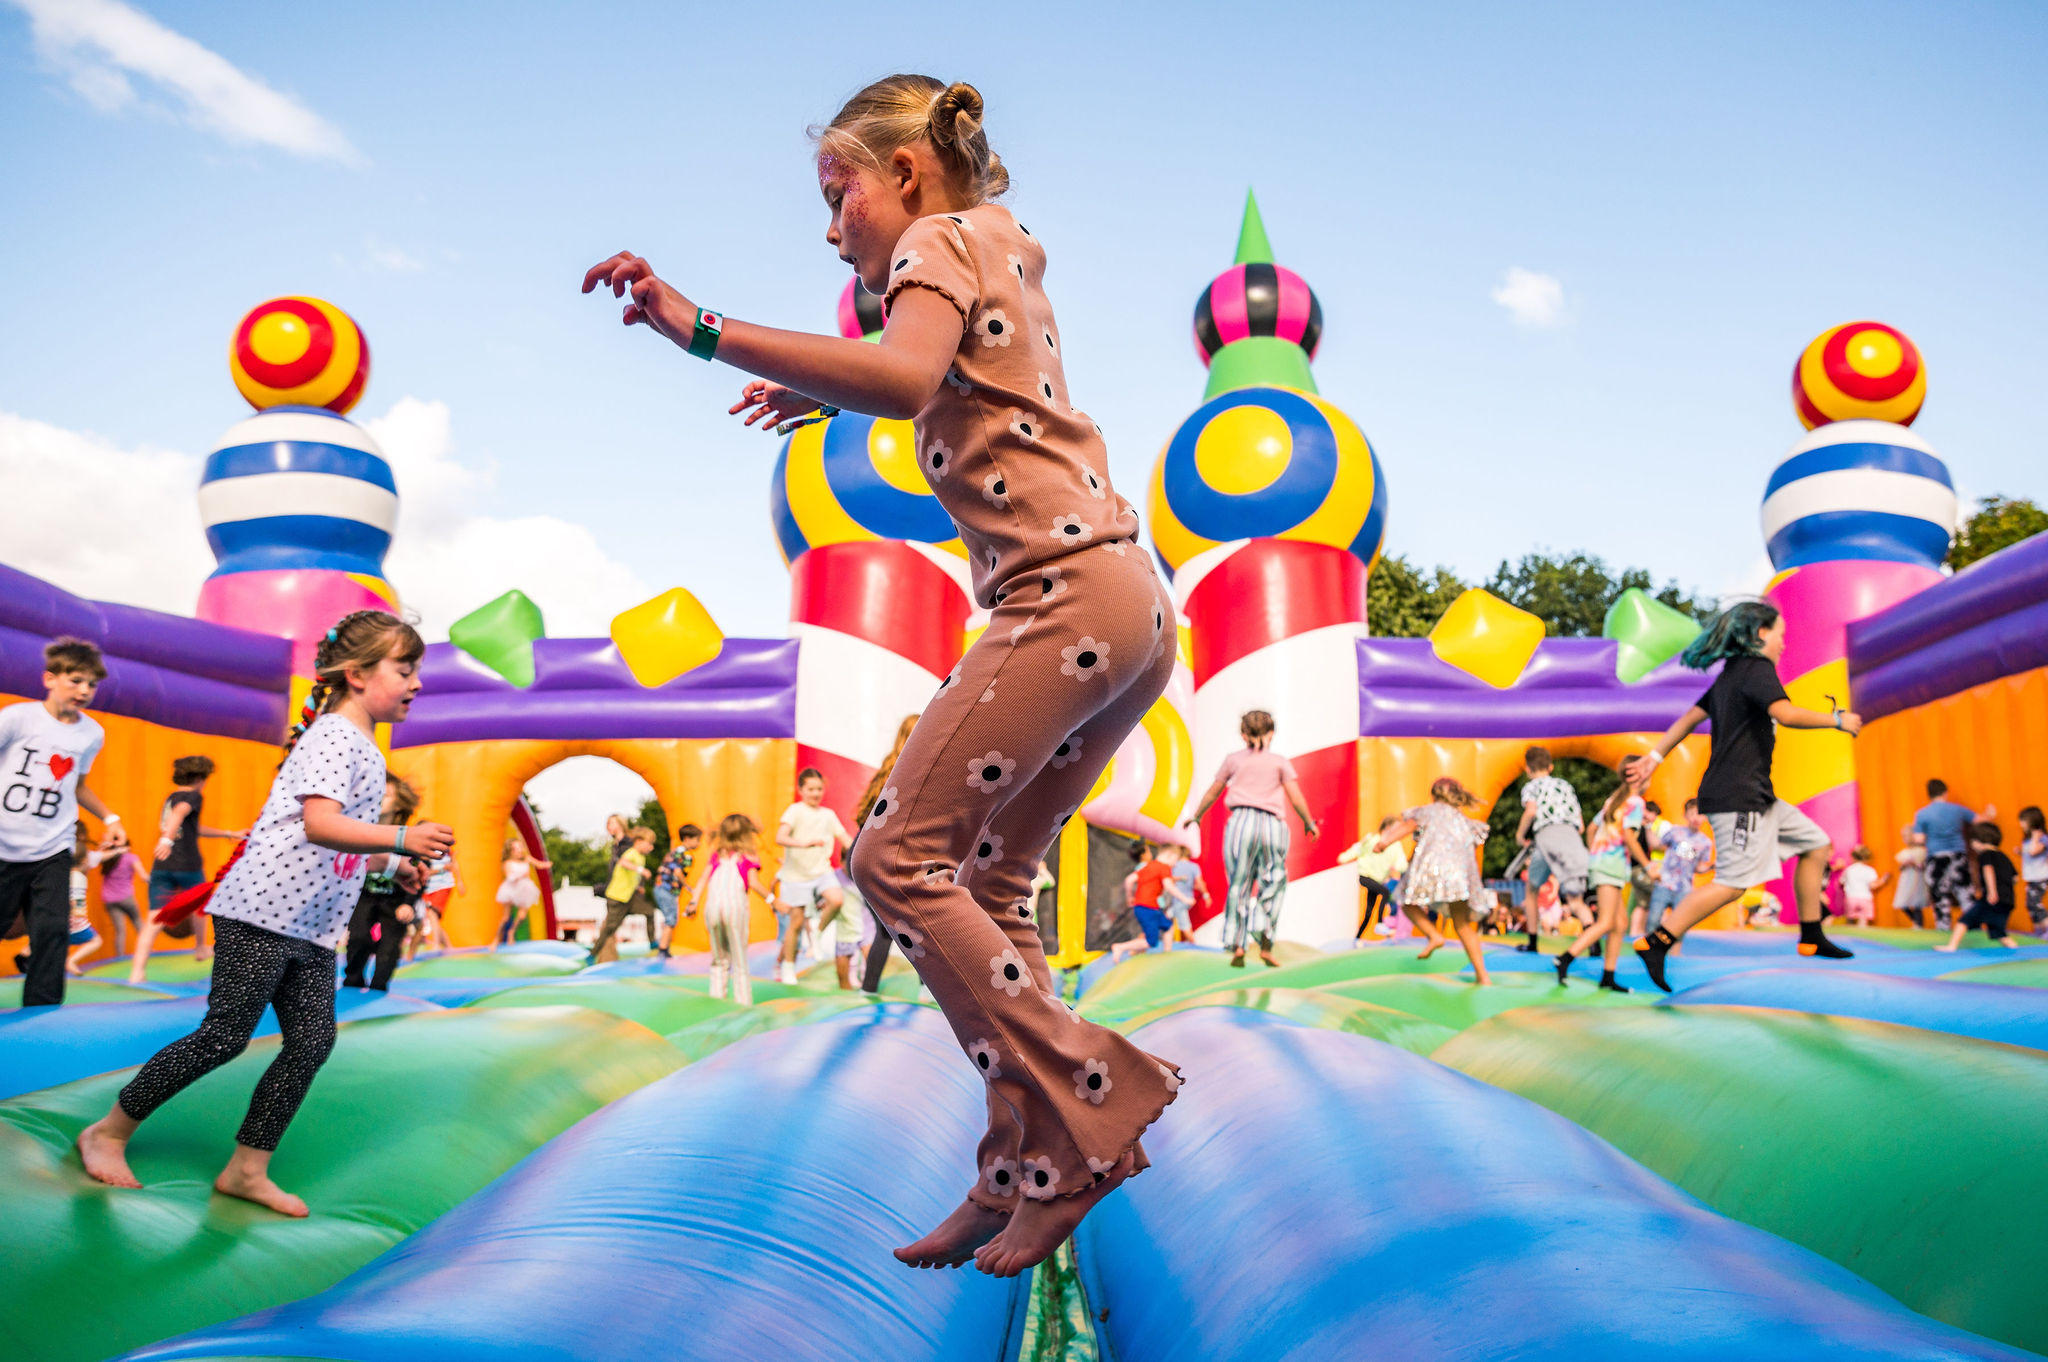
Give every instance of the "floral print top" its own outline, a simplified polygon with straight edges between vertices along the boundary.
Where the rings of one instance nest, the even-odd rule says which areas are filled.
[[[955,362],[934,397],[914,420],[921,466],[933,492],[958,526],[972,566],[976,600],[986,609],[1001,604],[1013,579],[1052,559],[1091,547],[1134,544],[1139,526],[1136,511],[1111,488],[1101,429],[1069,400],[1056,324],[1042,285],[1046,262],[1040,243],[1000,205],[983,204],[959,213],[928,216],[913,223],[898,242],[884,299],[891,305],[905,288],[928,288],[959,311],[964,329]]]

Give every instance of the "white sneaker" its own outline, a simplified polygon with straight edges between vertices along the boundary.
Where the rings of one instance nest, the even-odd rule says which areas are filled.
[[[782,962],[779,966],[777,977],[779,982],[786,985],[794,985],[798,983],[798,975],[794,964],[790,962]]]

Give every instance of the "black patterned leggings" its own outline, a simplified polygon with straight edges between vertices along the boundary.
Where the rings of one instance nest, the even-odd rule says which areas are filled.
[[[138,1122],[199,1078],[243,1053],[267,1005],[276,1007],[283,1047],[258,1083],[236,1140],[254,1149],[274,1151],[335,1042],[335,951],[231,918],[216,918],[214,960],[208,1010],[198,1029],[157,1052],[118,1095],[121,1109]]]

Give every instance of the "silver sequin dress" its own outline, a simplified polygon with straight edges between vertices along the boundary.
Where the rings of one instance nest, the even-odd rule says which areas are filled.
[[[1487,840],[1488,826],[1470,818],[1447,804],[1434,803],[1405,811],[1403,817],[1417,824],[1417,849],[1402,880],[1403,903],[1417,905],[1476,901],[1483,888],[1475,850]]]

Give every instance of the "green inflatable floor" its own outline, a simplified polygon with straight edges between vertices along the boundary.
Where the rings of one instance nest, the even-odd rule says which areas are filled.
[[[246,1054],[201,1080],[151,1118],[129,1150],[143,1191],[109,1189],[87,1179],[72,1147],[78,1131],[105,1112],[132,1069],[0,1101],[1,1262],[8,1264],[6,1290],[0,1293],[0,1356],[12,1362],[83,1362],[323,1290],[478,1190],[545,1141],[606,1103],[680,1068],[683,1055],[647,1028],[587,1008],[485,1012],[444,1011],[347,1024],[272,1166],[277,1182],[305,1197],[314,1213],[301,1222],[211,1192],[211,1182],[229,1153],[256,1079],[277,1052],[276,1040],[258,1041]]]

